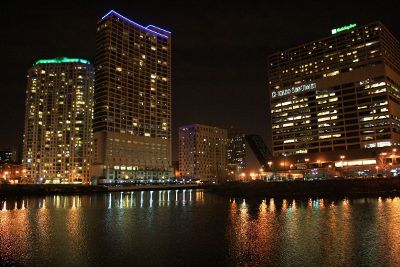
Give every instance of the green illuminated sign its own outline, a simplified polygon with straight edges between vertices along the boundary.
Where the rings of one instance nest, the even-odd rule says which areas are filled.
[[[356,27],[357,25],[355,22],[354,24],[350,24],[345,26],[334,29],[331,30],[332,35],[337,33],[351,29]]]
[[[76,58],[58,57],[59,58],[49,59],[44,59],[38,60],[35,64],[35,65],[40,64],[51,64],[68,63],[75,63],[92,64],[88,61],[83,59]]]

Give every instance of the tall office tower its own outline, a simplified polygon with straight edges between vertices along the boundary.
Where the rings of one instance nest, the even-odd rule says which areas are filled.
[[[33,182],[50,182],[54,183],[65,182],[88,181],[92,144],[92,123],[94,76],[94,67],[87,60],[74,58],[64,58],[46,59],[37,61],[28,73],[28,82],[26,104],[23,152],[23,164],[26,171],[26,178]]]
[[[205,181],[215,181],[222,182],[226,179],[227,169],[226,171],[227,157],[227,130],[205,125],[194,124],[192,125],[183,126],[179,128],[179,166],[182,177],[204,180]]]
[[[167,179],[173,176],[171,157],[171,33],[152,25],[144,27],[113,11],[109,11],[98,23],[96,41],[97,45],[96,54],[96,63],[93,130],[94,134],[94,155],[92,169],[92,175],[101,179],[106,183],[113,182],[133,182],[139,180]]]
[[[326,152],[327,156],[345,153],[355,153],[361,155],[366,155],[376,148],[398,145],[400,140],[400,46],[398,41],[379,21],[359,27],[353,24],[332,30],[330,36],[270,55],[268,64],[269,90],[271,97],[272,143],[274,156],[284,156]]]
[[[245,134],[234,129],[228,129],[227,150],[227,162],[228,170],[233,174],[242,172],[246,167],[246,143]]]

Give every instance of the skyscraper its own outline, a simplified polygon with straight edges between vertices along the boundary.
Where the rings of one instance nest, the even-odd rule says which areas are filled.
[[[269,90],[271,96],[272,144],[274,156],[288,156],[310,154],[320,155],[318,162],[322,162],[332,156],[338,161],[340,155],[349,159],[356,153],[360,159],[372,150],[398,145],[400,140],[400,46],[398,41],[379,21],[362,26],[352,24],[332,30],[330,36],[270,55],[268,68]]]
[[[181,177],[197,179],[208,181],[217,181],[221,182],[225,180],[227,173],[227,130],[205,125],[195,124],[191,125],[183,126],[179,128],[179,165]]]
[[[92,147],[92,121],[94,74],[94,69],[88,60],[62,57],[64,58],[46,59],[38,60],[28,72],[28,84],[27,88],[23,152],[23,163],[26,170],[26,178],[32,182],[49,182],[56,183],[65,182],[88,181],[89,177],[90,156]]]
[[[227,166],[230,176],[233,176],[237,174],[242,172],[246,167],[246,143],[245,134],[233,128],[229,128],[227,132],[228,137],[227,142]]]
[[[136,23],[114,11],[110,11],[98,22],[96,41],[96,64],[93,129],[94,133],[94,153],[92,169],[92,175],[100,178],[105,182],[131,182],[140,180],[166,179],[172,177],[171,146],[171,33],[167,31],[152,25],[145,27]]]

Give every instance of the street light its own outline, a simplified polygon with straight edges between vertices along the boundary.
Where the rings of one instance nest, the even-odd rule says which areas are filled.
[[[340,157],[342,165],[343,168],[343,162],[345,158],[344,154],[343,156],[342,154]]]
[[[392,150],[393,158],[392,156],[392,161],[395,165],[397,163],[396,154],[397,150],[398,149],[394,148]]]

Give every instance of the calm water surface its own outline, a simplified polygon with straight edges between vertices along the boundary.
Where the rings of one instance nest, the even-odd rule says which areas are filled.
[[[0,200],[0,265],[61,266],[248,266],[400,266],[400,198],[371,198],[335,200],[329,199],[231,199],[196,190],[172,190],[105,194],[82,196],[50,196]]]

